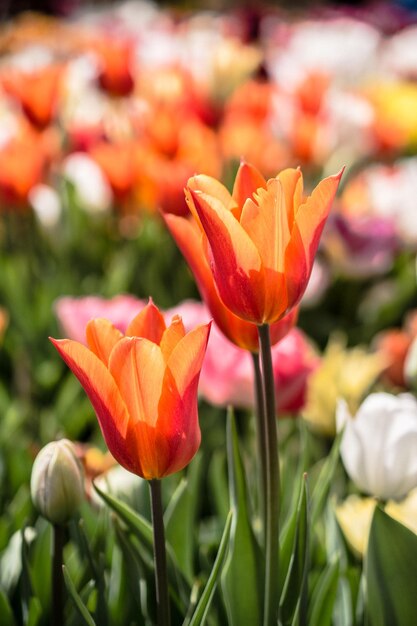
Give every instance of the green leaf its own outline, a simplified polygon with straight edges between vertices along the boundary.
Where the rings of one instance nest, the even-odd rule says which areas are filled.
[[[295,619],[300,623],[306,623],[308,570],[309,566],[309,532],[307,474],[304,474],[300,487],[298,503],[288,527],[283,545],[288,560],[289,546],[291,546],[291,551],[287,569],[285,569],[286,562],[281,558],[280,565],[280,581],[285,578],[280,599],[280,613],[283,624],[293,624]]]
[[[151,524],[146,519],[136,512],[127,504],[119,500],[110,494],[103,491],[94,483],[94,488],[100,496],[108,505],[112,510],[116,512],[133,533],[140,538],[151,551],[153,551],[153,533]]]
[[[197,455],[196,459],[188,468],[187,479],[183,479],[179,484],[172,497],[165,513],[164,518],[166,537],[175,554],[180,567],[185,576],[191,581],[194,575],[194,557],[196,533],[196,520],[198,503],[200,496],[200,488],[202,473],[202,455]]]
[[[313,527],[324,510],[337,466],[339,461],[339,452],[343,431],[340,431],[337,435],[333,443],[333,446],[322,467],[311,495],[311,500],[310,515],[311,527]]]
[[[63,573],[66,586],[70,596],[73,601],[78,612],[84,623],[88,626],[96,626],[95,622],[77,591],[68,571],[65,565],[63,567]]]
[[[227,424],[227,445],[230,497],[233,514],[233,518],[228,556],[221,577],[222,588],[228,617],[228,623],[232,626],[242,626],[242,624],[261,624],[260,596],[259,592],[260,578],[258,574],[258,549],[251,524],[248,508],[247,487],[239,446],[233,412],[229,410]]]
[[[104,500],[118,515],[130,530],[139,540],[148,551],[151,556],[153,556],[153,532],[151,524],[128,505],[109,494],[102,491],[94,483],[94,487],[97,492]],[[191,584],[187,577],[183,574],[176,560],[175,554],[170,544],[166,541],[166,548],[168,575],[170,582],[177,580],[178,588],[182,596],[189,597]]]
[[[365,564],[366,586],[367,592],[366,601],[366,613],[370,626],[409,626],[415,623],[416,617],[417,580],[416,572],[417,554],[417,535],[386,514],[380,507],[376,507],[372,521]]]
[[[206,585],[190,621],[184,622],[184,626],[199,626],[204,623],[212,600],[217,583],[229,545],[230,534],[233,514],[231,510],[228,516],[215,561]]]
[[[15,622],[12,610],[7,597],[3,590],[0,587],[0,608],[1,622],[3,626],[15,626]]]
[[[229,495],[227,479],[227,473],[225,468],[226,464],[225,452],[223,450],[216,450],[212,456],[209,467],[208,477],[210,493],[213,497],[216,512],[219,519],[225,521],[229,512]]]
[[[29,601],[28,610],[28,614],[26,622],[26,626],[37,626],[41,620],[42,614],[42,607],[39,599],[33,596]]]
[[[317,582],[311,597],[308,622],[309,626],[331,626],[332,622],[332,615],[336,597],[339,579],[339,560],[333,559],[325,568],[321,574]]]

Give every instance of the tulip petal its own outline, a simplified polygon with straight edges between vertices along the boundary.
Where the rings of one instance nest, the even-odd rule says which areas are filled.
[[[307,268],[310,273],[322,231],[327,218],[341,178],[343,171],[342,169],[337,175],[331,176],[324,179],[319,183],[307,199],[305,203],[301,204],[295,216],[295,223],[299,232],[303,246],[306,252]]]
[[[108,320],[100,318],[96,318],[88,322],[86,328],[86,336],[88,347],[107,367],[109,356],[114,346],[124,335]]]
[[[296,305],[304,293],[310,276],[321,235],[342,175],[343,169],[339,174],[323,179],[308,198],[298,209],[296,213],[290,242],[287,248],[285,261],[287,286],[290,305]]]
[[[198,327],[187,333],[175,347],[170,356],[168,361],[167,366],[172,372],[179,394],[182,395],[196,375],[198,375],[202,366],[210,331],[211,323]]]
[[[242,320],[225,307],[218,294],[208,262],[203,250],[202,235],[194,220],[178,217],[171,214],[165,214],[164,219],[180,250],[187,262],[195,278],[200,295],[207,305],[217,325],[226,337],[233,343],[244,349],[254,352],[258,352],[258,338],[257,327],[253,323]]]
[[[273,179],[268,182],[268,189],[259,188],[253,199],[248,199],[243,208],[240,222],[261,255],[262,263],[265,268],[283,272],[284,266],[285,250],[290,238],[290,234],[285,206],[285,199],[280,181]]]
[[[101,360],[92,352],[80,343],[68,339],[58,340],[50,338],[51,341],[63,359],[78,379],[89,397],[97,416],[106,443],[110,451],[117,461],[127,469],[135,472],[136,463],[126,446],[126,439],[129,427],[129,414],[127,408],[112,376]]]
[[[160,347],[150,340],[137,337],[126,337],[116,345],[110,357],[109,368],[124,399],[131,417],[129,434],[129,442],[131,449],[131,456],[135,455],[139,460],[143,477],[149,479],[161,477],[162,468],[166,466],[169,444],[159,432],[157,427],[158,407],[160,400],[165,370],[165,364]]]
[[[188,464],[197,451],[200,444],[201,436],[198,420],[197,397],[198,381],[207,345],[211,324],[207,324],[190,331],[175,347],[169,359],[164,379],[163,390],[159,406],[159,417],[157,425],[158,432],[165,440],[169,441],[169,456],[165,470],[166,475],[178,471]]]
[[[143,337],[159,345],[166,327],[165,321],[163,316],[151,299],[148,303],[130,323],[126,331],[126,336],[139,337]]]
[[[211,262],[215,281],[221,298],[226,306],[241,318],[257,323],[263,323],[264,285],[264,279],[261,260],[259,253],[249,236],[232,214],[215,198],[190,190],[194,203],[210,245]]]
[[[172,320],[171,324],[165,331],[162,337],[160,345],[161,351],[163,356],[166,363],[171,353],[177,344],[185,335],[185,330],[184,325],[180,316],[179,315],[175,315]]]
[[[290,238],[290,234],[285,204],[285,200],[280,181],[272,178],[268,183],[268,189],[258,189],[253,202],[250,198],[244,205],[241,217],[241,224],[248,234],[260,252],[264,268],[265,284],[264,316],[262,322],[274,322],[282,316],[287,308],[287,293],[284,272],[285,251]]]
[[[267,184],[265,179],[259,171],[253,166],[245,162],[242,162],[236,175],[232,196],[236,202],[241,211],[247,199],[253,197],[256,191],[260,188],[266,188]],[[240,216],[235,213],[235,217],[240,221]]]
[[[288,222],[291,228],[293,223],[295,214],[302,201],[303,185],[303,177],[300,169],[288,168],[279,173],[277,178],[281,182],[284,193],[286,209],[288,217]]]
[[[197,175],[190,178],[187,183],[187,188],[194,191],[198,191],[216,198],[223,204],[226,209],[230,210],[236,206],[236,201],[232,196],[227,188],[220,182],[214,178],[206,175]]]
[[[109,360],[109,369],[126,404],[130,417],[134,424],[143,421],[154,427],[158,417],[157,408],[161,393],[163,377],[165,370],[165,362],[160,347],[150,340],[137,337],[125,337],[114,347]]]

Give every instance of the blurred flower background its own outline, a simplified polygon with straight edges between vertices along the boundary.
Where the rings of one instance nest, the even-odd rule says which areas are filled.
[[[86,322],[95,317],[109,318],[123,333],[151,296],[164,313],[167,324],[180,312],[187,330],[212,319],[163,216],[189,216],[183,190],[190,176],[203,173],[221,180],[230,191],[241,160],[251,163],[268,179],[287,167],[302,167],[306,194],[323,178],[346,167],[319,249],[307,291],[285,337],[272,349],[285,485],[300,464],[300,439],[306,446],[305,469],[311,469],[313,485],[343,422],[347,424],[323,524],[328,531],[330,511],[339,531],[338,546],[347,559],[335,593],[335,615],[350,592],[351,610],[343,624],[363,623],[356,602],[375,498],[389,499],[385,512],[416,532],[415,466],[402,474],[395,459],[416,459],[417,321],[417,6],[412,2],[261,4],[257,3],[161,4],[138,0],[117,3],[68,0],[2,1],[0,9],[0,566],[14,574],[0,575],[0,598],[7,597],[19,624],[26,616],[17,599],[22,584],[21,528],[34,529],[46,546],[30,553],[32,569],[47,549],[47,529],[37,517],[30,499],[30,469],[41,446],[60,437],[71,439],[84,466],[86,490],[92,503],[91,478],[114,471],[113,460],[103,456],[104,444],[92,410],[80,386],[55,353],[47,336],[66,337],[84,343]],[[249,477],[253,472],[253,373],[250,354],[230,342],[213,323],[199,385],[202,440],[200,482],[210,495],[199,511],[200,566],[210,564],[224,518],[227,484],[219,478],[225,464],[225,408],[233,403],[247,454],[245,465]],[[103,543],[109,518],[95,531],[96,503],[87,515],[87,534],[111,570]],[[121,607],[114,599],[110,624],[128,624],[135,598]],[[128,496],[149,516],[139,482]],[[51,600],[39,580],[32,591],[44,608]],[[125,477],[101,483],[114,493],[123,492]],[[73,575],[83,558],[75,549],[67,559]],[[316,556],[319,570],[326,558],[323,534]],[[167,482],[166,503],[177,486],[172,476]],[[225,623],[225,610],[219,601],[216,623]],[[291,496],[282,502],[285,516]],[[83,589],[81,573],[75,582]]]

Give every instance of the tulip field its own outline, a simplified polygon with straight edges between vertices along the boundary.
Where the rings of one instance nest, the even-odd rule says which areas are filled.
[[[415,626],[417,592],[417,6],[411,2],[333,5],[232,4],[226,9],[160,5],[141,0],[116,3],[56,3],[56,15],[0,12],[0,245],[0,626]]]

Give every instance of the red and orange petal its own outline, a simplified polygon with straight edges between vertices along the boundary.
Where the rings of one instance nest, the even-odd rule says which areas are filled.
[[[89,321],[86,327],[86,336],[87,344],[90,349],[107,367],[111,351],[116,344],[124,335],[108,320],[100,318],[96,318],[90,321]]]
[[[267,184],[266,181],[260,172],[253,166],[245,162],[241,162],[240,166],[236,175],[232,196],[241,211],[248,198],[253,198],[254,194],[260,188],[266,188]],[[240,220],[240,215],[235,214],[236,218]]]
[[[225,305],[233,312],[244,319],[257,323],[262,323],[265,286],[264,274],[259,253],[249,236],[232,214],[222,204],[218,199],[207,195],[190,190],[194,205],[210,245],[210,262],[219,294]]]
[[[51,341],[65,362],[80,382],[87,394],[95,411],[106,443],[111,453],[122,466],[135,473],[140,473],[140,462],[131,453],[126,444],[128,437],[128,431],[130,427],[130,420],[126,405],[112,376],[101,360],[86,347],[79,343],[68,339],[57,340],[50,338]]]
[[[127,328],[126,332],[126,336],[139,337],[143,337],[159,345],[161,341],[166,328],[165,320],[162,314],[153,302],[151,298],[148,303],[130,323]]]

